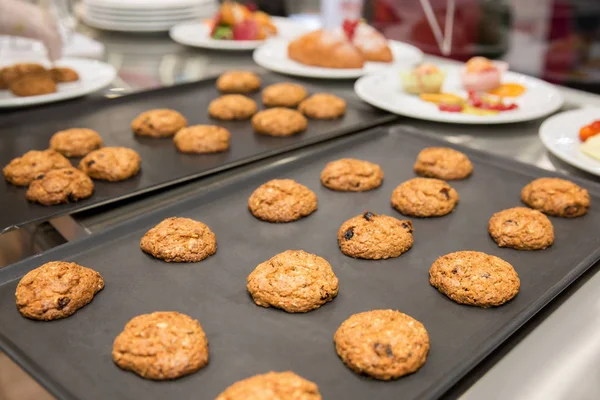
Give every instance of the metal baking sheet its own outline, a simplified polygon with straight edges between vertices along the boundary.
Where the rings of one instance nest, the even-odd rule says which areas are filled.
[[[396,116],[374,109],[336,86],[326,86],[303,82],[310,93],[329,91],[346,98],[348,105],[346,116],[338,120],[330,121],[310,120],[307,131],[284,139],[255,134],[249,121],[224,122],[211,119],[207,113],[208,103],[220,95],[215,87],[216,77],[197,82],[128,95],[115,99],[101,99],[53,105],[48,108],[24,111],[0,116],[0,167],[31,149],[46,149],[50,138],[56,131],[73,127],[85,127],[97,130],[103,138],[106,146],[121,146],[133,148],[142,156],[142,169],[139,175],[129,180],[116,183],[95,181],[96,190],[92,197],[75,203],[48,207],[28,202],[25,198],[26,188],[16,187],[0,178],[0,209],[11,211],[0,213],[0,231],[33,222],[45,220],[63,214],[68,214],[127,198],[280,153],[394,120]],[[210,155],[191,155],[178,153],[170,138],[164,139],[141,138],[133,135],[130,128],[130,121],[141,112],[155,108],[173,108],[186,116],[190,125],[212,123],[226,127],[232,134],[231,147],[228,152]],[[272,83],[294,80],[272,74],[262,74],[263,87]],[[260,105],[260,92],[250,96]],[[79,158],[72,161],[77,166]]]
[[[397,184],[413,177],[412,164],[420,148],[448,143],[403,131],[376,129],[278,157],[276,162],[262,167],[251,166],[238,175],[207,187],[205,191],[90,237],[61,246],[39,256],[0,270],[0,347],[59,398],[88,399],[143,399],[187,398],[212,399],[236,380],[271,370],[292,370],[318,384],[324,399],[426,399],[437,398],[600,258],[600,237],[596,234],[600,221],[600,187],[594,183],[573,179],[589,189],[594,203],[588,215],[575,219],[551,218],[556,230],[556,244],[544,251],[526,252],[498,248],[487,233],[488,218],[496,211],[520,204],[520,189],[533,178],[555,174],[506,159],[466,149],[476,168],[471,178],[452,183],[462,199],[454,213],[441,218],[413,219],[415,246],[399,258],[382,261],[355,260],[340,253],[336,239],[337,229],[345,220],[367,210],[401,217],[390,205],[389,197]],[[131,317],[159,310],[177,310],[198,319],[208,335],[211,361],[207,367],[189,377],[169,382],[149,382],[116,367],[111,360],[112,341]],[[401,310],[423,322],[431,337],[431,349],[425,366],[416,373],[391,382],[374,381],[354,374],[336,356],[332,338],[339,324],[355,312],[389,308]],[[255,306],[245,289],[246,277],[259,263],[286,249],[302,249],[327,258],[340,280],[340,296],[320,309],[301,315]],[[499,308],[487,309],[458,305],[437,292],[428,282],[428,268],[438,256],[458,250],[477,250],[496,255],[513,264],[521,278],[521,291],[513,301]],[[17,280],[30,270],[50,260],[70,260],[100,271],[107,285],[90,304],[68,319],[47,323],[30,321],[20,316],[13,301]],[[206,222],[217,235],[218,253],[197,264],[164,264],[139,250],[139,240],[146,230],[170,215],[189,217]],[[316,191],[320,209],[305,219],[290,224],[272,224],[256,220],[247,209],[247,198],[256,187],[272,178],[292,178]],[[382,164],[386,176],[382,187],[365,193],[336,193],[321,186],[318,175],[326,162],[343,157],[358,157]]]

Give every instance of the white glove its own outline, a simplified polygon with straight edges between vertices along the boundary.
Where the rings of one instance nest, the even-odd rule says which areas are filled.
[[[17,0],[0,0],[0,34],[25,37],[42,41],[47,50],[49,59],[55,61],[61,57],[62,47],[62,41],[60,35],[52,17],[42,9],[32,4]]]

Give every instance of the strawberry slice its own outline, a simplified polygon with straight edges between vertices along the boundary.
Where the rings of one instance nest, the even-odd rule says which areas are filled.
[[[342,26],[343,29],[348,39],[351,41],[353,40],[356,30],[360,22],[359,20],[344,20]]]
[[[234,25],[233,28],[233,40],[256,40],[259,35],[259,27],[255,20],[246,20],[241,22]]]
[[[211,29],[210,36],[212,37],[220,23],[221,17],[220,13],[216,13],[211,22]]]

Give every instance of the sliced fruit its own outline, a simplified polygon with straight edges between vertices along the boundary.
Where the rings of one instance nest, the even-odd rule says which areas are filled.
[[[600,135],[595,135],[584,142],[580,146],[580,150],[585,154],[595,159],[600,161]]]
[[[514,83],[505,83],[494,89],[488,91],[487,93],[493,95],[501,97],[518,97],[524,94],[527,89],[522,85]]]
[[[449,93],[420,93],[420,98],[425,101],[430,102],[437,104],[462,104],[465,100],[461,97],[457,95]]]
[[[590,138],[599,134],[600,134],[600,131],[595,129],[590,125],[589,125],[582,127],[579,132],[579,136],[581,141],[585,142],[586,141]]]
[[[232,31],[231,27],[224,25],[218,25],[220,26],[216,26],[212,35],[212,38],[218,40],[230,40],[234,39],[233,31]]]
[[[234,25],[233,28],[233,40],[258,40],[259,36],[259,27],[255,20],[246,20],[241,22]]]

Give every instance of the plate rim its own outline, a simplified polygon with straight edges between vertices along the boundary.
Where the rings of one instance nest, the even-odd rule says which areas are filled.
[[[540,126],[538,130],[538,135],[546,150],[562,161],[572,166],[589,173],[600,177],[600,161],[597,161],[598,165],[597,167],[589,167],[575,158],[568,157],[557,150],[550,142],[550,132],[552,131],[551,124],[556,123],[556,121],[571,115],[574,114],[583,114],[586,112],[596,111],[597,115],[600,115],[600,107],[582,107],[571,110],[567,110],[553,115],[546,119]]]
[[[551,108],[528,115],[513,115],[513,118],[503,118],[499,119],[494,116],[489,116],[485,118],[462,114],[462,119],[456,119],[436,113],[427,118],[410,113],[404,112],[399,112],[395,109],[386,106],[381,102],[374,100],[370,94],[366,93],[364,88],[366,80],[373,79],[379,75],[386,75],[392,73],[392,69],[388,68],[382,71],[378,71],[364,76],[355,81],[354,92],[360,99],[373,106],[395,114],[411,118],[428,121],[452,124],[486,125],[507,124],[529,121],[541,118],[555,112],[560,109],[564,103],[564,96],[554,85],[538,78],[512,71],[508,71],[511,73],[535,82],[547,88],[555,95],[556,101]],[[443,65],[443,68],[459,68],[459,65]],[[393,71],[399,74],[401,70]]]

